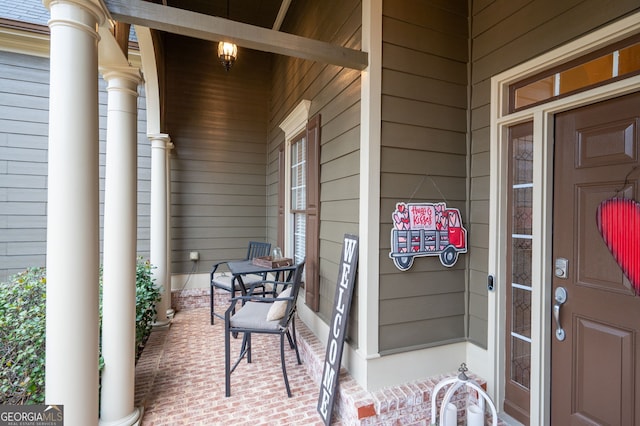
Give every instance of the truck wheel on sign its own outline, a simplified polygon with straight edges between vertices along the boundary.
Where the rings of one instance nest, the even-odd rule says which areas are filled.
[[[400,257],[394,257],[394,262],[397,268],[403,271],[409,269],[412,265],[413,261],[413,257],[411,256],[404,256]]]
[[[453,266],[456,262],[458,257],[458,253],[454,247],[453,246],[449,246],[445,248],[445,249],[440,255],[440,259],[442,264],[447,267],[449,267]]]

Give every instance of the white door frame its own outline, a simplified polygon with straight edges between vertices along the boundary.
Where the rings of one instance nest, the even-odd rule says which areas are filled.
[[[640,14],[635,14],[493,77],[491,83],[490,173],[489,274],[495,277],[495,290],[489,293],[488,304],[488,358],[493,361],[493,397],[501,412],[503,407],[505,388],[505,314],[506,292],[508,284],[505,261],[507,250],[506,218],[507,207],[506,202],[508,129],[511,125],[533,120],[534,137],[533,216],[532,274],[531,365],[531,424],[550,424],[550,361],[551,309],[550,302],[551,274],[553,169],[554,117],[556,113],[640,90],[640,76],[636,76],[515,113],[508,114],[508,88],[510,84],[618,41],[640,32]]]

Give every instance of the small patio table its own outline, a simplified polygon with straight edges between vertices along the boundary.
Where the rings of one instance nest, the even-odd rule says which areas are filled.
[[[252,260],[243,260],[241,261],[229,261],[227,264],[229,270],[240,285],[242,296],[247,296],[247,289],[242,278],[245,275],[255,274],[262,275],[268,273],[274,274],[274,281],[287,281],[296,268],[294,264],[286,266],[276,267],[266,267],[257,265],[252,262]],[[284,277],[288,272],[288,276]]]

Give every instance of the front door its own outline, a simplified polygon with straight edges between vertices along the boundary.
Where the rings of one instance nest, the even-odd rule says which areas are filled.
[[[555,115],[555,160],[554,169],[552,299],[557,294],[560,301],[550,300],[559,319],[552,318],[551,353],[551,425],[640,425],[640,299],[614,259],[599,233],[596,221],[596,211],[601,201],[616,196],[640,201],[640,92]],[[555,332],[560,327],[564,332]]]

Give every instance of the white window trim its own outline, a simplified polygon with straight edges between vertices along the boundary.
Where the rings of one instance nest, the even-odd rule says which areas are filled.
[[[291,212],[291,155],[290,150],[293,139],[301,133],[306,127],[308,122],[311,100],[302,100],[282,122],[279,126],[285,133],[285,191],[284,210],[285,214],[284,227],[284,247],[281,247],[285,256],[293,257],[293,224]]]
[[[556,113],[640,90],[640,76],[636,76],[514,113],[508,114],[508,88],[510,84],[618,41],[640,32],[640,14],[635,14],[496,76],[491,80],[490,176],[489,273],[495,277],[495,291],[488,293],[488,337],[487,364],[493,367],[491,390],[500,411],[503,406],[505,389],[505,336],[504,330],[505,312],[501,308],[506,302],[506,289],[509,282],[503,260],[507,252],[506,239],[506,203],[508,127],[532,119],[534,132],[534,212],[542,213],[533,216],[533,262],[531,373],[531,424],[550,424],[550,387],[551,381],[549,336],[551,335],[551,305],[545,301],[551,300],[550,292],[552,233],[553,147],[553,120]]]

